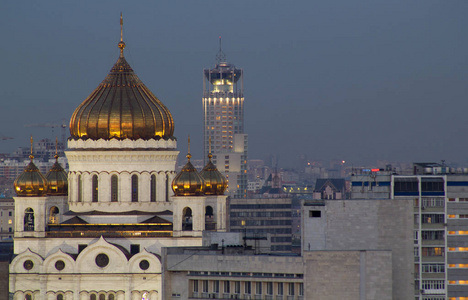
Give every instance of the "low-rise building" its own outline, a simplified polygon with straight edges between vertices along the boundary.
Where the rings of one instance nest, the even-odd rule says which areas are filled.
[[[12,239],[14,234],[14,215],[15,217],[14,208],[14,200],[11,198],[0,198],[0,240]]]

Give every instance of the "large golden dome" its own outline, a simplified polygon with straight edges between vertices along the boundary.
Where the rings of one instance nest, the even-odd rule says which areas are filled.
[[[211,152],[208,156],[209,160],[206,166],[200,171],[199,175],[203,178],[205,185],[205,190],[204,188],[205,195],[223,195],[228,186],[226,178],[221,174],[211,160],[212,157]]]
[[[31,160],[29,164],[20,176],[15,180],[14,185],[15,191],[18,196],[26,197],[33,196],[42,196],[46,195],[48,186],[46,178],[42,174],[33,162],[33,157],[34,156],[30,155]]]
[[[108,75],[83,103],[75,110],[70,121],[70,131],[72,139],[90,139],[94,140],[103,139],[108,140],[113,138],[122,139],[163,139],[173,138],[174,124],[171,113],[162,103],[141,81],[127,62],[123,54],[125,43],[121,40],[118,45],[120,49],[120,56]]]
[[[58,162],[58,155],[55,155],[56,161],[45,177],[48,183],[48,194],[57,196],[60,195],[68,195],[68,180],[67,175],[63,168]]]

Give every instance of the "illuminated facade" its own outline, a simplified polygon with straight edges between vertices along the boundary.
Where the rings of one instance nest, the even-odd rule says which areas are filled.
[[[243,70],[235,67],[235,66],[226,62],[226,58],[220,47],[217,57],[217,62],[214,68],[203,70],[203,99],[204,121],[204,157],[208,156],[210,145],[210,138],[214,164],[225,175],[228,180],[228,190],[229,195],[239,198],[245,198],[247,194],[247,135],[240,136],[236,138],[237,134],[244,135],[244,107],[243,84]],[[223,156],[229,156],[229,159],[219,159]],[[242,144],[242,150],[239,145],[236,146],[236,142]]]
[[[124,54],[125,43],[122,38],[119,44],[120,56],[105,79],[76,109],[70,121],[70,136],[66,153],[69,164],[69,173],[65,173],[57,161],[45,177],[35,165],[33,154],[28,166],[15,182],[14,252],[15,256],[10,265],[10,292],[15,300],[72,300],[133,300],[138,299],[153,300],[170,299],[163,294],[163,276],[161,266],[161,252],[163,247],[186,246],[202,246],[202,231],[226,231],[226,198],[223,187],[214,190],[204,186],[205,182],[188,161],[183,173],[176,174],[175,167],[178,154],[172,117],[169,111],[139,79],[125,59]],[[198,178],[198,182],[191,182],[191,178]],[[216,169],[206,166],[215,173]]]

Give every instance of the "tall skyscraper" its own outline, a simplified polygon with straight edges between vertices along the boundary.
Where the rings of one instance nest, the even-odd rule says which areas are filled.
[[[216,64],[214,68],[210,69],[204,69],[203,74],[203,98],[204,120],[204,157],[207,157],[210,147],[210,137],[213,157],[213,161],[219,170],[225,175],[228,180],[228,194],[237,198],[245,198],[247,194],[247,135],[244,134],[244,107],[243,84],[243,70],[235,67],[235,66],[226,62],[226,57],[221,48],[221,38],[220,40],[220,48],[216,58]]]

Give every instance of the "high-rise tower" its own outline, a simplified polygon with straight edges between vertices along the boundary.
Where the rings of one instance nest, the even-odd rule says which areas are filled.
[[[206,158],[209,152],[209,140],[211,136],[212,146],[213,162],[221,172],[225,175],[228,180],[228,193],[232,196],[242,198],[246,197],[247,187],[247,135],[244,134],[244,107],[243,84],[243,70],[234,66],[226,61],[226,57],[221,48],[221,37],[220,40],[220,48],[216,58],[216,64],[214,68],[210,69],[204,69],[203,74],[203,99],[204,121],[204,157]],[[238,146],[242,143],[242,147]]]

